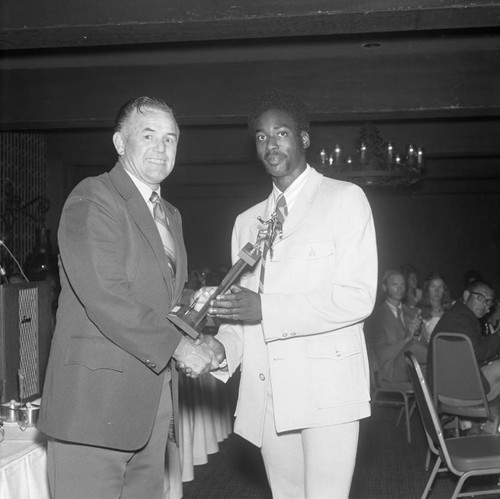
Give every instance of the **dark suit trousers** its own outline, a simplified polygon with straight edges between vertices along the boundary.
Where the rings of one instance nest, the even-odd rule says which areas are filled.
[[[52,499],[137,499],[141,498],[154,499],[162,499],[164,494],[165,454],[170,422],[173,413],[170,370],[168,367],[156,417],[151,436],[145,447],[134,452],[124,451],[78,444],[52,439],[48,443],[48,473]],[[96,419],[100,415],[96,412]],[[138,420],[137,425],[142,423]]]

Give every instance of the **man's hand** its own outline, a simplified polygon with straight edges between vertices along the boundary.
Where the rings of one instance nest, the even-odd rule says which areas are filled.
[[[217,360],[220,365],[225,359],[226,357],[225,349],[222,343],[216,339],[213,335],[201,333],[199,337],[195,342],[195,344],[203,343],[207,344],[214,353]]]
[[[211,316],[216,317],[225,321],[241,321],[249,323],[256,323],[262,321],[261,298],[259,294],[241,286],[232,285],[228,293],[218,296],[211,301],[208,313]]]
[[[173,357],[177,362],[180,369],[189,377],[196,378],[206,373],[219,367],[219,362],[217,359],[215,354],[206,343],[201,342],[197,343],[187,338],[183,337],[176,350],[173,355]]]

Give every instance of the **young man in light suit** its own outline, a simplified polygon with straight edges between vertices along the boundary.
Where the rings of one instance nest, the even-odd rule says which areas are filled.
[[[233,286],[229,292],[212,301],[209,314],[228,322],[220,328],[216,338],[224,345],[229,373],[217,375],[221,377],[232,375],[241,365],[241,379],[234,431],[261,448],[267,475],[275,499],[348,498],[354,468],[360,419],[369,416],[369,372],[362,322],[372,312],[376,291],[377,260],[374,228],[370,207],[361,189],[352,184],[326,178],[306,164],[306,150],[310,144],[308,119],[304,105],[292,96],[275,92],[259,100],[249,124],[259,158],[273,181],[273,190],[268,198],[237,217],[232,236],[233,260],[247,242],[255,242],[258,231],[266,228],[260,220],[267,221],[275,211],[278,198],[283,194],[286,201],[281,229],[266,256],[263,289],[259,293],[260,264],[242,277],[240,286]]]
[[[172,205],[158,198],[171,236],[169,255],[157,221],[152,194],[160,195],[160,184],[171,172],[174,166],[179,135],[179,129],[170,107],[160,99],[142,97],[125,103],[117,115],[113,140],[119,160],[110,172],[81,182],[69,196],[64,206],[58,232],[60,256],[61,295],[40,410],[39,428],[50,437],[48,445],[48,472],[52,499],[162,499],[164,495],[165,451],[172,417],[177,413],[177,374],[171,359],[189,367],[191,376],[195,377],[219,365],[206,345],[196,345],[182,336],[165,317],[179,300],[187,275],[187,260],[183,240],[180,214]]]

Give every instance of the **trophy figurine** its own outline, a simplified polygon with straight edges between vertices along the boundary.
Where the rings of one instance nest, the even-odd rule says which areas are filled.
[[[180,306],[174,307],[172,311],[167,317],[180,331],[196,340],[204,326],[210,303],[215,297],[226,292],[239,278],[244,271],[253,267],[262,256],[261,242],[265,241],[269,246],[270,251],[272,252],[272,245],[277,234],[281,234],[281,225],[277,220],[276,213],[273,213],[271,217],[268,221],[259,220],[267,229],[259,230],[255,244],[247,243],[240,251],[238,255],[239,259],[231,268],[222,281],[199,311],[194,311],[195,301],[190,307]]]

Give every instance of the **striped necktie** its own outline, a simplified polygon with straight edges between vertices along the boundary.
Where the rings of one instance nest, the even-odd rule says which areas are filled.
[[[279,225],[282,226],[288,213],[288,209],[285,197],[282,193],[277,200],[275,214],[276,212],[276,219]],[[270,246],[267,238],[264,242],[261,260],[261,267],[259,279],[259,293],[263,293],[264,289],[264,282],[266,262],[267,255],[269,251]]]
[[[175,255],[175,243],[170,230],[168,221],[159,196],[154,190],[150,197],[150,201],[153,205],[153,216],[161,238],[170,270],[173,276],[175,275],[175,264],[176,260]]]

